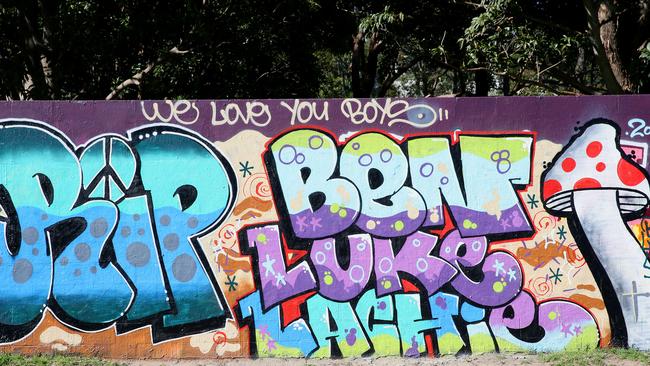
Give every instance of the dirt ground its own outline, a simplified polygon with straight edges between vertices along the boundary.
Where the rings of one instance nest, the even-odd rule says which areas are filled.
[[[168,361],[140,360],[128,361],[126,365],[135,366],[197,366],[208,365],[239,366],[247,365],[268,366],[300,366],[307,365],[322,366],[326,365],[347,366],[391,366],[406,365],[410,366],[429,365],[478,365],[482,366],[505,365],[523,365],[530,366],[553,365],[604,365],[631,366],[648,365],[647,361],[625,359],[612,355],[606,355],[594,358],[586,357],[578,357],[574,360],[569,357],[562,357],[556,360],[548,360],[544,355],[528,354],[484,354],[458,357],[449,356],[440,358],[405,358],[397,357],[341,359],[337,360],[325,359],[247,359],[225,360],[190,360]]]

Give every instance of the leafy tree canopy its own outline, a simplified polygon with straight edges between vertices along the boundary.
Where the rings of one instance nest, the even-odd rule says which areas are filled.
[[[191,0],[171,3],[157,0],[80,1],[76,0],[4,0],[0,6],[0,95],[6,99],[106,99],[322,97],[374,96],[591,94],[648,92],[650,88],[650,0],[411,0],[287,0],[275,2],[252,0]]]

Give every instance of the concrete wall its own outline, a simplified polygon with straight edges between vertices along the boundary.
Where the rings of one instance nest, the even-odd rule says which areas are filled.
[[[627,345],[650,350],[650,265],[645,255],[650,249],[648,158],[650,96],[611,97],[327,100],[66,102],[0,103],[0,241],[0,350],[33,353],[59,351],[119,358],[313,357],[402,355],[410,356],[526,350],[545,351]]]

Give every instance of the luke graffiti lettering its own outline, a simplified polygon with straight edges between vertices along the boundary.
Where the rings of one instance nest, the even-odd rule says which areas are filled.
[[[560,350],[571,345],[596,346],[599,339],[595,321],[589,312],[575,303],[559,300],[536,302],[532,294],[523,289],[523,271],[516,258],[507,251],[489,249],[491,241],[506,236],[512,238],[530,236],[530,222],[517,194],[530,180],[533,138],[530,134],[461,135],[454,145],[450,136],[418,136],[399,141],[379,132],[363,133],[349,137],[341,147],[334,137],[320,130],[302,129],[288,132],[267,144],[266,160],[276,201],[282,218],[280,222],[240,230],[240,244],[252,257],[258,289],[240,301],[238,311],[241,320],[251,325],[251,345],[259,355],[309,355],[315,357],[397,354],[416,357],[426,352],[443,353],[516,349],[543,350]],[[286,323],[282,317],[284,306],[303,294],[308,295],[298,318]],[[303,257],[287,262],[286,248],[307,250]]]
[[[230,210],[234,199],[235,183],[229,163],[208,143],[194,133],[170,126],[152,125],[129,131],[128,138],[118,135],[103,135],[76,149],[61,133],[40,123],[24,121],[2,121],[0,125],[0,203],[4,209],[4,218],[1,223],[0,268],[4,284],[0,290],[0,337],[4,342],[17,340],[32,331],[48,307],[62,322],[83,330],[101,329],[116,323],[119,332],[151,324],[154,341],[223,325],[230,312],[197,243],[197,238],[217,225]]]

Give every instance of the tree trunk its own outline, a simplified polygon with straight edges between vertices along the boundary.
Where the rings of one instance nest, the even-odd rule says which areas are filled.
[[[368,43],[366,52],[366,35],[360,31],[353,38],[351,69],[352,77],[352,89],[354,98],[367,98],[372,96],[375,86],[377,75],[378,61],[382,46],[382,42],[379,38],[378,34],[374,33],[367,39]]]
[[[600,25],[600,38],[605,50],[605,52],[615,78],[625,94],[634,92],[636,88],[630,77],[630,73],[621,56],[621,51],[618,40],[618,26],[619,28],[618,16],[614,14],[615,10],[613,4],[609,1],[602,1],[598,10],[598,18]]]
[[[50,27],[54,19],[56,8],[54,2],[46,4],[41,2],[29,1],[24,1],[18,8],[24,20],[24,26],[23,31],[25,39],[25,48],[30,61],[27,68],[26,82],[23,84],[30,89],[25,91],[26,96],[31,99],[52,99],[57,97],[53,74],[53,67],[51,62],[53,51],[50,43],[50,39],[53,33]],[[42,29],[38,26],[41,25]]]
[[[454,70],[453,73],[453,82],[452,93],[456,96],[462,96],[465,94],[466,90],[466,86],[465,75],[462,71],[458,70]]]
[[[365,36],[363,32],[359,31],[353,38],[352,52],[351,71],[352,92],[355,98],[366,97],[363,87],[364,73],[366,67],[365,48]]]
[[[631,79],[628,71],[622,60],[618,44],[618,22],[613,3],[607,0],[583,0],[583,4],[587,14],[589,29],[594,51],[599,68],[609,93],[614,94],[629,93],[635,91],[635,86]]]
[[[504,96],[509,96],[510,94],[510,78],[506,75],[505,74],[502,78],[502,83],[501,87],[503,95]]]
[[[491,80],[489,72],[486,70],[479,70],[474,73],[475,89],[475,96],[488,96],[490,88]]]

